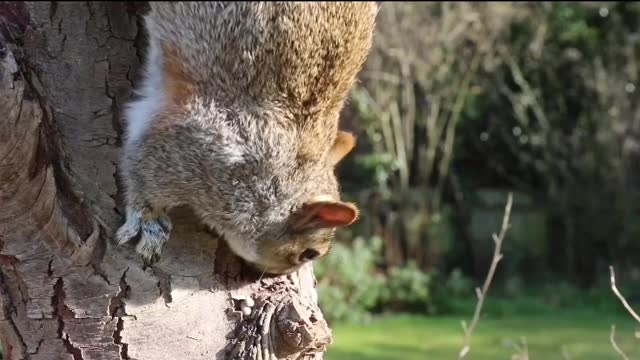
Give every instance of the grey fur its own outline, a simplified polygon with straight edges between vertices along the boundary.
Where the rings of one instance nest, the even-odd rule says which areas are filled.
[[[295,229],[290,220],[309,199],[319,195],[329,196],[339,203],[339,188],[329,156],[338,133],[338,114],[370,49],[377,10],[375,3],[355,2],[350,3],[174,2],[151,2],[151,11],[145,18],[150,36],[150,52],[146,61],[147,77],[140,91],[141,99],[132,102],[128,111],[129,121],[143,113],[150,118],[137,125],[138,135],[128,136],[121,165],[126,192],[127,220],[117,233],[118,244],[123,244],[140,235],[137,251],[147,260],[158,256],[172,228],[165,211],[175,206],[189,204],[204,222],[222,234],[234,252],[264,270],[276,273],[292,271],[300,265],[297,255],[310,247],[323,254],[328,252],[335,228]],[[161,101],[152,102],[154,95]]]

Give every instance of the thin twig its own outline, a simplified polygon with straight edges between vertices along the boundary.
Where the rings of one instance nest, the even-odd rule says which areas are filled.
[[[612,325],[611,330],[610,337],[610,341],[615,351],[621,356],[623,360],[629,360],[629,359],[626,355],[619,347],[616,342],[614,338],[615,336],[615,325]]]
[[[516,354],[513,354],[511,358],[513,360],[529,360],[529,356],[527,343],[525,337],[521,338],[522,347],[521,347],[517,344],[513,344],[514,349],[515,347]]]
[[[470,352],[470,339],[473,331],[476,326],[479,319],[483,304],[492,281],[496,269],[499,262],[503,256],[501,252],[501,246],[509,226],[509,222],[513,198],[513,194],[509,193],[504,215],[501,229],[499,235],[493,234],[493,239],[495,243],[494,253],[491,265],[482,290],[477,289],[478,302],[476,306],[474,315],[470,327],[463,326],[465,333],[463,347],[459,354],[459,359],[463,358]]]
[[[640,316],[633,310],[624,297],[619,291],[616,286],[615,276],[615,272],[614,271],[613,266],[610,266],[611,282],[611,286],[612,290],[620,300],[626,309],[635,319],[637,321],[640,323]]]
[[[628,303],[625,298],[620,292],[616,286],[615,273],[613,266],[609,265],[610,273],[611,288],[614,293],[618,297],[625,308],[633,318],[640,323],[640,317],[631,307]],[[612,346],[617,353],[625,360],[630,360],[626,355],[620,348],[615,341],[615,325],[612,325],[611,330],[610,337],[610,341]]]
[[[524,337],[522,338],[523,348],[523,355],[522,353],[523,359],[521,360],[529,360],[529,356],[528,347],[526,339],[526,337]]]

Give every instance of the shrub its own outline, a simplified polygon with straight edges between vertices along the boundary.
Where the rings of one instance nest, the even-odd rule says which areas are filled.
[[[395,309],[425,312],[429,304],[430,298],[430,294],[431,276],[417,268],[414,262],[409,262],[407,266],[403,267],[395,267],[390,270],[387,279],[387,285],[382,293],[381,300],[384,303]]]
[[[376,264],[382,244],[382,239],[375,237],[367,241],[363,238],[357,237],[350,246],[339,242],[335,244],[327,256],[315,265],[315,272],[319,282],[319,302],[328,321],[335,320],[350,322],[359,322],[367,320],[370,312],[375,309],[378,304],[385,281],[382,275],[376,273]]]
[[[387,273],[380,270],[382,260],[381,251],[383,243],[381,238],[376,237],[366,240],[359,236],[350,245],[339,242],[335,244],[329,254],[315,265],[315,272],[319,282],[318,286],[319,302],[327,321],[356,322],[366,322],[373,313],[377,313],[384,309],[409,312],[427,313],[432,305],[432,276],[422,271],[411,261],[407,266],[391,268]]]

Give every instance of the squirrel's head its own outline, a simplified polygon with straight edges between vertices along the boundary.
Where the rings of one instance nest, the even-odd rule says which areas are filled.
[[[290,273],[306,263],[323,257],[330,249],[334,238],[335,230],[350,225],[358,219],[358,208],[353,204],[340,201],[330,197],[318,196],[310,199],[297,209],[293,210],[284,225],[277,233],[266,232],[257,243],[257,256],[251,263],[261,271],[274,274]]]
[[[314,170],[303,168],[296,172],[281,172],[277,170],[271,170],[258,176],[252,176],[246,187],[240,181],[235,188],[233,196],[228,198],[226,221],[217,224],[217,230],[224,236],[233,252],[261,271],[272,274],[291,273],[307,262],[321,258],[330,250],[336,230],[351,225],[358,219],[359,211],[355,204],[346,202],[340,200],[338,185],[334,170],[338,162],[351,151],[355,144],[355,138],[349,133],[339,131],[330,150],[325,155],[321,164],[314,166]],[[259,177],[266,179],[275,174],[270,180],[260,181]],[[226,197],[220,196],[217,202],[224,201]],[[266,169],[278,169],[267,165]]]

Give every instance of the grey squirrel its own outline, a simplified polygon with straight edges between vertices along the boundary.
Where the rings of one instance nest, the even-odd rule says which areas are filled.
[[[222,236],[233,252],[263,272],[279,274],[292,272],[305,263],[323,256],[330,248],[337,228],[349,226],[359,217],[359,211],[355,204],[341,201],[335,166],[355,147],[355,136],[338,129],[339,114],[371,48],[378,6],[373,2],[150,2],[150,11],[144,18],[149,36],[149,50],[145,60],[145,77],[138,91],[140,97],[128,104],[124,114],[127,122],[121,170],[125,193],[126,221],[117,231],[116,240],[119,245],[138,239],[136,250],[147,263],[157,260],[172,228],[167,212],[174,206],[189,205],[203,222]]]

